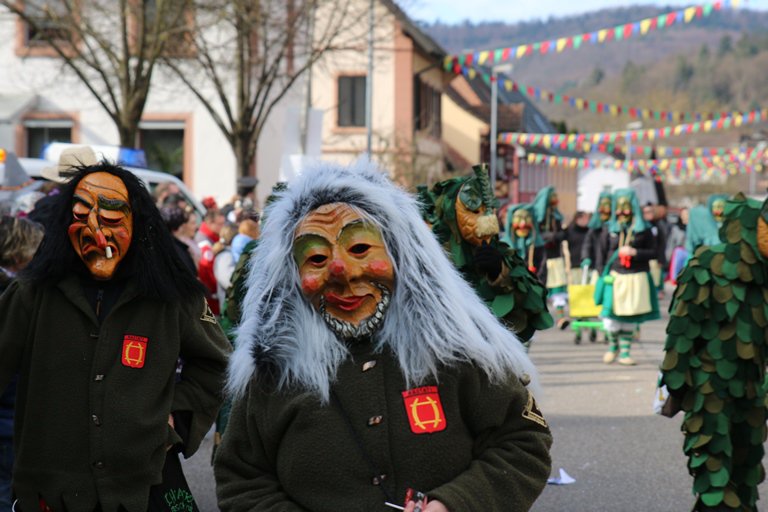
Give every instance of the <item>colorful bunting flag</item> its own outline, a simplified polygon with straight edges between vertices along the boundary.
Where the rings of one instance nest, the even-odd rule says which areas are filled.
[[[538,53],[543,55],[550,53],[560,53],[570,48],[577,49],[581,46],[583,41],[590,41],[600,44],[614,40],[622,40],[638,35],[645,35],[654,30],[671,26],[675,24],[688,24],[694,20],[709,16],[714,11],[739,7],[739,0],[722,0],[715,2],[692,6],[655,17],[578,35],[558,38],[551,40],[486,51],[476,54],[476,52],[452,55],[448,56],[444,61],[444,69],[451,71],[455,62],[459,62],[460,66],[464,66],[468,56],[475,56],[474,60],[480,62],[482,54],[488,55],[492,52],[494,56],[494,63],[504,62],[513,56],[518,59]]]
[[[673,135],[679,135],[729,129],[733,126],[739,127],[744,125],[757,123],[768,120],[768,109],[763,109],[745,113],[730,113],[714,122],[712,121],[683,124],[656,129],[628,130],[623,131],[583,134],[588,142],[593,144],[606,143],[613,143],[617,140],[625,140],[629,137],[632,142],[647,140],[651,141],[660,138],[667,138]],[[542,134],[515,132],[505,132],[498,135],[499,142],[510,144],[518,144],[526,146],[558,147],[562,149],[575,149],[568,147],[568,136],[563,134]],[[543,135],[550,135],[546,140],[548,144],[543,144]]]
[[[628,160],[604,159],[591,159],[553,156],[536,153],[528,153],[526,158],[529,164],[542,165],[574,169],[609,168],[620,170],[650,172],[661,177],[689,178],[694,177],[698,179],[705,175],[711,176],[718,172],[724,175],[742,173],[761,172],[768,163],[768,149],[761,149],[749,148],[742,151],[730,154],[713,156],[709,158],[693,157],[673,159],[634,159]]]

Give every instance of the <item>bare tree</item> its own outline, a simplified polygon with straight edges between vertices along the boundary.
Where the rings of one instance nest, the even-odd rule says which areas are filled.
[[[367,3],[356,0],[197,0],[192,59],[165,59],[165,63],[192,91],[208,111],[230,145],[236,158],[237,176],[246,176],[256,155],[258,140],[270,114],[278,102],[288,94],[294,84],[324,55],[335,50],[355,48],[365,51],[365,39],[359,37],[361,25],[367,27]]]
[[[43,44],[53,49],[65,66],[75,74],[109,115],[118,130],[121,146],[136,147],[138,128],[149,92],[152,75],[159,58],[179,48],[174,44],[179,37],[189,33],[190,0],[0,0],[0,4],[21,18],[27,27],[28,47]]]

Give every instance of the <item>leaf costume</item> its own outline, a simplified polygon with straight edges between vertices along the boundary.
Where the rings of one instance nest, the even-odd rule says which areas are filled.
[[[509,246],[499,241],[498,236],[492,236],[486,246],[500,254],[502,262],[501,273],[492,281],[476,267],[476,258],[479,248],[469,243],[461,234],[456,212],[458,200],[474,211],[486,208],[495,212],[497,202],[491,193],[489,180],[484,166],[475,166],[473,174],[467,177],[453,178],[436,184],[432,190],[435,216],[432,231],[446,249],[454,265],[498,318],[524,342],[530,340],[535,331],[551,327],[553,322],[546,305],[546,290],[529,270],[526,262]]]
[[[756,511],[757,485],[765,478],[761,462],[766,438],[765,370],[766,362],[766,328],[768,324],[768,279],[765,238],[768,233],[768,202],[763,204],[739,194],[725,204],[725,221],[720,230],[721,243],[699,249],[679,276],[670,312],[662,371],[662,381],[680,402],[685,415],[682,428],[685,435],[684,452],[689,458],[688,468],[694,478],[693,493],[699,497],[698,506],[724,506],[732,509]]]

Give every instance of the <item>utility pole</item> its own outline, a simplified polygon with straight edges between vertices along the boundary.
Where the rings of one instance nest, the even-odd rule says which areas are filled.
[[[374,8],[375,0],[370,0],[369,9],[369,26],[368,49],[368,67],[366,83],[366,150],[369,158],[372,158],[372,98],[373,72],[374,68],[373,59],[374,31]]]
[[[498,110],[498,72],[511,72],[513,66],[509,63],[492,66],[491,81],[491,124],[490,147],[490,181],[493,192],[495,194],[497,171],[497,164]]]

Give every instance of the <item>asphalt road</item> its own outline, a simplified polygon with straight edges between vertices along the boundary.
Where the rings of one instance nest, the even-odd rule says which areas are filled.
[[[682,453],[681,414],[671,420],[652,413],[652,401],[660,362],[662,358],[667,301],[662,301],[663,319],[643,325],[639,342],[633,346],[632,355],[638,364],[633,367],[602,364],[602,355],[606,348],[600,339],[595,344],[586,340],[576,346],[571,330],[564,332],[551,329],[537,335],[530,353],[539,370],[544,394],[537,399],[555,437],[552,450],[553,476],[558,476],[560,467],[576,481],[568,485],[548,485],[532,509],[537,512],[684,512],[690,510],[694,501],[691,492],[692,480],[687,471],[685,458]],[[185,462],[185,470],[201,512],[217,512],[210,462],[210,436],[196,456]],[[768,494],[768,484],[763,483],[759,490],[765,501]]]

